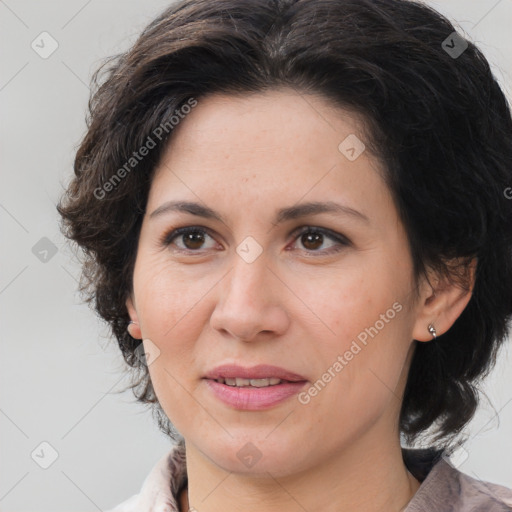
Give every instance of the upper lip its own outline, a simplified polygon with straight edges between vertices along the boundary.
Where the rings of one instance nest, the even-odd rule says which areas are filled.
[[[244,367],[230,364],[226,364],[217,367],[208,372],[204,378],[215,380],[221,378],[236,378],[236,377],[248,379],[260,379],[273,377],[288,381],[296,382],[308,380],[302,376],[279,367],[271,365],[260,365],[249,367]]]

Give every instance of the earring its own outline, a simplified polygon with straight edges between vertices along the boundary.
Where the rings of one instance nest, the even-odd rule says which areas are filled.
[[[437,336],[435,327],[431,324],[429,324],[428,329],[429,333],[431,334],[434,340],[435,340]]]

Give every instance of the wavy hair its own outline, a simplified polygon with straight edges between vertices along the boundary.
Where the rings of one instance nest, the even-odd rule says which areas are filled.
[[[139,233],[154,169],[171,138],[173,121],[191,101],[215,92],[244,95],[283,87],[320,95],[338,106],[363,116],[371,144],[386,168],[386,179],[408,236],[416,278],[431,268],[463,285],[469,261],[475,257],[478,262],[473,293],[466,308],[448,331],[430,343],[416,343],[399,418],[400,431],[410,443],[433,427],[436,441],[447,443],[472,419],[479,400],[479,382],[490,370],[505,339],[512,311],[512,122],[509,106],[482,52],[471,42],[457,35],[451,22],[426,5],[406,0],[186,0],[171,5],[147,26],[131,48],[106,60],[93,76],[86,132],[75,156],[74,174],[57,207],[63,234],[81,248],[84,256],[80,292],[109,325],[132,375],[131,387],[139,402],[151,404],[161,430],[173,438],[178,434],[160,407],[146,367],[135,352],[141,343],[126,332],[129,318],[125,303],[130,292]],[[149,139],[154,143],[143,159],[130,160]]]

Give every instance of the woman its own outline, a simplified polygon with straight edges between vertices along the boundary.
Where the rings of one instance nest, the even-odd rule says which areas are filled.
[[[140,492],[114,509],[118,511],[181,510],[352,511],[512,510],[512,490],[462,474],[447,461],[478,404],[478,383],[494,363],[512,313],[512,203],[506,193],[512,182],[512,121],[508,105],[480,50],[457,34],[449,22],[427,6],[406,0],[189,0],[175,4],[153,21],[130,50],[114,59],[91,99],[88,131],[76,155],[74,177],[58,207],[65,234],[85,250],[83,292],[110,325],[133,375],[133,389],[140,402],[152,404],[161,429],[177,442],[150,473]],[[429,449],[401,447],[428,438]]]

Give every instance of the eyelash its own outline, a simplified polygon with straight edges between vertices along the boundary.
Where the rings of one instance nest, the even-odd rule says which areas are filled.
[[[327,229],[313,226],[305,226],[295,230],[292,234],[294,237],[294,242],[307,233],[318,233],[338,243],[340,246],[321,251],[319,250],[310,250],[304,249],[305,252],[312,253],[317,253],[321,255],[327,255],[339,252],[352,243],[345,237],[345,236]],[[163,235],[160,241],[160,244],[165,247],[171,245],[173,240],[181,235],[192,233],[197,233],[206,234],[212,238],[208,230],[199,226],[188,226],[171,230]],[[183,253],[193,253],[200,254],[200,249],[196,250],[176,248],[177,251]]]

